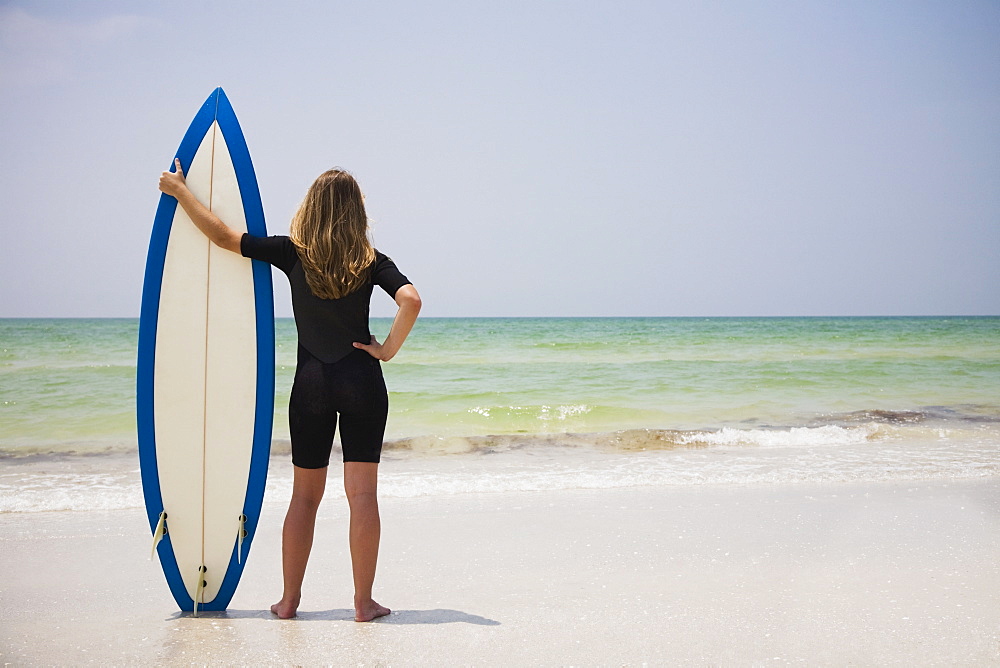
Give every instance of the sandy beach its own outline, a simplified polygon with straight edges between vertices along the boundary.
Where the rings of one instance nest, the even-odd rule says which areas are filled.
[[[321,518],[299,619],[280,621],[266,610],[280,595],[280,502],[268,501],[245,575],[228,612],[193,618],[176,610],[157,563],[149,561],[149,533],[141,510],[0,514],[0,568],[4,582],[0,596],[0,657],[5,665],[631,665],[784,665],[996,665],[1000,658],[1000,483],[994,478],[956,481],[665,487],[389,498],[382,501],[383,543],[375,597],[393,609],[392,615],[370,625],[353,623],[344,502],[334,478]]]

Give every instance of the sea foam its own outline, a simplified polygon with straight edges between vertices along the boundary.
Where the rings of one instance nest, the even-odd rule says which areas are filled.
[[[380,469],[380,495],[387,498],[410,498],[420,496],[620,488],[654,486],[737,485],[898,481],[1000,476],[1000,429],[983,425],[968,429],[943,429],[870,423],[851,427],[830,426],[763,429],[726,428],[715,431],[633,430],[599,434],[504,435],[489,437],[414,437],[387,444]],[[135,458],[122,455],[0,459],[0,513],[54,511],[101,511],[144,507]],[[264,503],[284,505],[291,495],[292,480],[287,451],[273,456]],[[329,496],[343,495],[338,485],[330,484]],[[339,477],[339,465],[333,463],[331,477]],[[333,462],[339,460],[339,448],[334,451]]]

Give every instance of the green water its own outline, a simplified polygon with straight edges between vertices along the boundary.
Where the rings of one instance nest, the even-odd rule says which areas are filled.
[[[424,433],[482,433],[601,431],[633,427],[701,429],[737,424],[801,424],[819,416],[867,410],[913,410],[930,406],[960,406],[973,413],[996,411],[1000,395],[1000,318],[896,318],[652,319],[493,319],[427,320],[402,358],[385,367],[397,409]]]
[[[399,357],[384,365],[391,403],[388,437],[601,432],[637,428],[678,429],[809,425],[824,420],[849,420],[855,412],[910,412],[939,420],[993,422],[1000,413],[1000,317],[953,318],[771,318],[421,319]],[[134,388],[137,321],[133,319],[0,319],[0,450],[61,449],[90,450],[135,448]],[[296,361],[294,323],[277,320],[275,438],[287,438],[285,407]],[[391,321],[375,320],[372,331],[383,337]]]

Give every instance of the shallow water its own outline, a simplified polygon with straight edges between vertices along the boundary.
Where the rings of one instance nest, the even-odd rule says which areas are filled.
[[[775,318],[421,319],[402,353],[383,368],[392,394],[382,491],[397,496],[466,492],[662,484],[757,483],[993,476],[1000,473],[1000,317],[979,318]],[[138,487],[134,407],[136,320],[36,320],[0,319],[0,512],[142,505]],[[279,489],[288,448],[285,407],[294,369],[296,338],[291,320],[278,320],[273,483]],[[382,336],[391,322],[377,319],[372,330]]]

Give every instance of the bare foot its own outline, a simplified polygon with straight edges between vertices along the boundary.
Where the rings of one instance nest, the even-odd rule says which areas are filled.
[[[379,604],[370,598],[367,602],[354,604],[356,612],[355,619],[356,622],[368,622],[380,617],[390,614],[391,610]]]
[[[295,617],[297,613],[297,608],[299,604],[299,599],[293,599],[289,601],[283,599],[270,607],[271,612],[281,619],[287,619]]]

